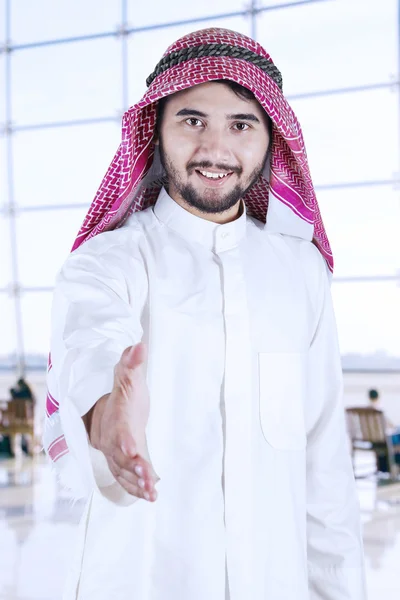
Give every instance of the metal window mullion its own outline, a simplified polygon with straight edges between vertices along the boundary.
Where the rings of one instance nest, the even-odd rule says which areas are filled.
[[[5,9],[6,13],[6,47],[8,50],[5,55],[5,108],[6,126],[5,130],[6,142],[7,178],[8,202],[8,212],[10,232],[11,260],[11,272],[12,276],[11,289],[13,299],[16,330],[16,339],[17,369],[20,375],[24,374],[25,366],[24,341],[22,319],[22,312],[19,279],[19,272],[17,246],[16,217],[14,188],[12,129],[11,76],[11,53],[10,49],[11,27],[11,0],[7,0]]]
[[[397,10],[398,14],[397,17],[397,81],[398,103],[398,125],[397,129],[398,133],[398,170],[399,168],[398,175],[400,179],[400,0],[398,0]]]
[[[257,40],[257,10],[258,0],[251,0],[250,9],[250,26],[251,28],[250,35],[253,40]]]
[[[122,79],[122,109],[124,113],[129,107],[129,90],[128,67],[128,24],[127,17],[128,9],[127,0],[121,0],[121,11],[122,15],[121,24],[121,33],[122,39],[121,39]]]

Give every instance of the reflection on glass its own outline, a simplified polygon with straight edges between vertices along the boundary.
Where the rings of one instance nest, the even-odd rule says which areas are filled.
[[[120,124],[106,123],[55,129],[48,129],[16,133],[13,139],[14,155],[14,176],[15,200],[18,205],[23,206],[83,203],[89,206],[118,147],[121,137]]]
[[[20,213],[17,219],[17,234],[20,281],[23,286],[53,286],[57,274],[68,255],[87,211],[83,209],[69,209],[54,211],[44,211]]]
[[[268,11],[260,14],[257,26],[258,39],[266,48],[282,73],[285,94],[291,94],[350,86],[363,85],[390,80],[391,75],[396,74],[397,40],[396,26],[397,20],[397,0],[387,0],[380,2],[373,0],[337,0],[333,2],[318,2],[304,3],[294,7],[280,10]]]
[[[298,100],[293,100],[291,104],[302,126],[313,180],[316,185],[341,182],[385,180],[391,179],[398,168],[399,158],[398,133],[399,129],[398,112],[398,95],[386,89]],[[379,120],[375,117],[379,106]]]
[[[399,317],[400,295],[400,286],[391,282],[377,282],[375,283],[333,283],[332,292],[338,327],[340,346],[342,354],[374,355],[382,362],[386,355],[400,359],[400,321]]]
[[[122,97],[121,86],[121,42],[114,38],[108,38],[37,48],[13,53],[12,66],[13,121],[18,127],[22,125],[79,119],[115,116],[121,108]]]
[[[218,19],[210,21],[205,24],[194,24],[174,27],[134,34],[129,40],[128,44],[129,52],[129,96],[131,104],[138,102],[147,89],[146,86],[146,80],[169,46],[179,38],[189,33],[205,27],[222,27],[229,28],[244,34],[249,35],[250,31],[250,20],[239,17],[227,19]],[[143,49],[145,49],[145,58],[143,58]]]
[[[121,3],[114,0],[87,0],[83,2],[79,0],[37,0],[33,2],[29,0],[12,0],[12,41],[19,44],[31,42],[84,35],[109,31],[117,26],[121,19]]]
[[[400,270],[400,237],[398,233],[400,218],[400,201],[399,193],[388,186],[382,187],[376,186],[325,191],[321,191],[317,194],[323,219],[331,245],[335,261],[335,270],[334,277],[395,275]]]

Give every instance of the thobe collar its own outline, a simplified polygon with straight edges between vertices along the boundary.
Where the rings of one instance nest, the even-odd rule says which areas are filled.
[[[225,224],[219,224],[199,217],[191,213],[174,201],[168,193],[163,187],[153,208],[156,217],[165,225],[170,228],[189,241],[198,243],[215,252],[225,251],[237,246],[246,234],[246,207],[244,201],[241,201],[242,213],[237,219]]]

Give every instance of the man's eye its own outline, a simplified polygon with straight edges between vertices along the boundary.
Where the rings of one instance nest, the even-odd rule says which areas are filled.
[[[235,127],[240,131],[246,131],[249,127],[249,125],[245,123],[237,123],[233,126]]]
[[[196,118],[190,118],[186,120],[186,123],[193,127],[197,127],[202,124],[200,120]]]

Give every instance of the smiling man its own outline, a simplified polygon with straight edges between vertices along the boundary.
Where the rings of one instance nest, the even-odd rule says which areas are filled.
[[[366,600],[359,510],[344,422],[340,358],[329,284],[333,261],[311,180],[300,125],[283,95],[281,75],[264,49],[249,38],[228,30],[208,29],[185,36],[170,47],[147,80],[149,88],[142,100],[124,114],[121,144],[57,280],[54,298],[45,448],[74,497],[87,497],[74,561],[63,600],[354,600]]]

